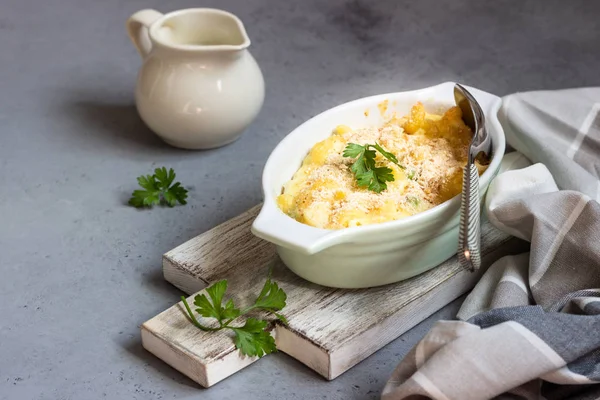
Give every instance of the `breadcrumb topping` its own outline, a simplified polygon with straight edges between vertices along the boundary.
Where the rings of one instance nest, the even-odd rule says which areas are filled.
[[[343,125],[337,127],[331,136],[313,147],[292,179],[284,185],[282,193],[278,198],[278,204],[282,211],[300,222],[320,228],[339,229],[400,219],[431,208],[459,194],[462,189],[462,177],[472,133],[462,120],[460,109],[454,106],[441,115],[426,113],[423,104],[418,103],[413,106],[409,115],[401,118],[393,116],[382,126],[356,129]],[[393,171],[394,181],[388,182],[386,190],[378,193],[357,186],[354,175],[349,168],[355,159],[342,156],[348,142],[362,145],[377,143],[397,157],[404,170],[396,166],[377,153],[377,166],[386,166]],[[379,107],[382,114],[389,105],[386,101]],[[479,166],[481,174],[486,168]]]

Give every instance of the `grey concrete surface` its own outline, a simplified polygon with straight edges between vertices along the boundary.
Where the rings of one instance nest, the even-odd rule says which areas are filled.
[[[454,79],[500,95],[518,91],[599,85],[600,57],[598,50],[600,6],[599,1],[389,1],[170,0],[0,0],[0,399],[322,399],[376,399],[395,365],[436,319],[453,317],[459,304],[455,302],[334,381],[328,383],[307,368],[283,354],[273,355],[205,391],[142,349],[138,325],[176,302],[180,293],[161,279],[161,254],[188,239],[236,215],[261,201],[259,179],[266,157],[279,140],[302,121],[331,106],[363,96],[421,87]],[[245,23],[253,44],[251,50],[263,69],[267,87],[266,103],[257,120],[238,142],[221,149],[203,152],[182,151],[166,146],[143,125],[135,111],[132,94],[140,59],[125,35],[124,22],[131,13],[145,7],[166,11],[195,6],[219,7],[236,13]],[[182,183],[192,188],[188,206],[138,211],[124,205],[139,176],[159,166],[174,167]]]

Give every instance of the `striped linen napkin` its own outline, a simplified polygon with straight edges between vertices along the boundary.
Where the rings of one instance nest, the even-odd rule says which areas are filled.
[[[600,399],[600,328],[600,109],[600,87],[568,90],[519,93],[505,97],[501,115],[509,146],[518,151],[505,155],[502,171],[490,186],[486,198],[487,217],[497,228],[530,242],[530,252],[497,260],[486,272],[464,303],[458,314],[459,321],[439,321],[400,363],[385,387],[382,396],[383,400],[416,399],[449,399],[453,400],[496,399]]]

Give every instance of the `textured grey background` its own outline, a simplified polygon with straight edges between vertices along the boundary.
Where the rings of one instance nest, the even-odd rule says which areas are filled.
[[[517,91],[599,85],[600,1],[315,1],[237,0],[196,2],[189,0],[0,0],[0,399],[143,399],[192,398],[351,399],[376,398],[396,363],[438,318],[451,318],[459,307],[456,302],[331,383],[325,381],[307,368],[283,354],[272,355],[206,391],[141,349],[138,325],[178,301],[179,292],[161,279],[161,254],[188,239],[236,215],[260,201],[259,177],[266,157],[279,140],[302,121],[331,106],[363,96],[421,87],[454,79],[500,95]],[[215,151],[189,152],[167,147],[143,126],[135,111],[132,93],[140,61],[124,30],[124,21],[135,10],[150,7],[165,11],[195,6],[214,6],[232,11],[244,21],[253,43],[251,50],[263,69],[267,87],[266,104],[256,121],[238,142]],[[182,183],[192,187],[188,207],[139,211],[123,205],[136,185],[135,177],[162,165],[175,168]]]

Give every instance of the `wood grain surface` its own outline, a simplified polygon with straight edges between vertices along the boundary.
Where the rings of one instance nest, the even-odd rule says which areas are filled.
[[[482,225],[482,252],[484,264],[479,273],[473,274],[460,268],[456,256],[425,273],[403,282],[369,289],[332,289],[307,282],[290,271],[280,262],[273,245],[250,234],[250,225],[260,209],[259,205],[166,253],[163,259],[164,278],[191,296],[220,279],[227,279],[229,283],[228,294],[241,306],[251,303],[262,287],[269,268],[273,266],[273,277],[288,294],[287,305],[283,312],[290,324],[286,326],[274,322],[272,333],[275,337],[278,349],[299,360],[327,379],[333,379],[361,361],[442,307],[471,289],[490,263],[505,254],[522,252],[524,244],[499,231],[486,222]],[[142,340],[145,348],[204,387],[210,386],[252,363],[257,359],[242,356],[235,348],[230,334],[226,332],[202,332],[190,323],[180,302],[142,325]]]

